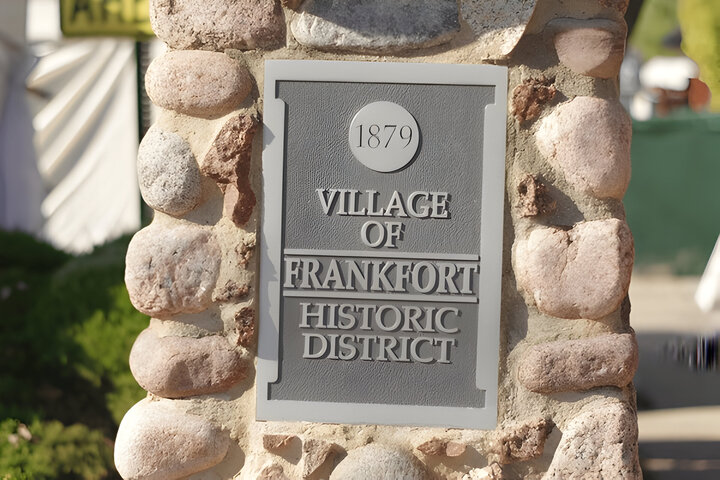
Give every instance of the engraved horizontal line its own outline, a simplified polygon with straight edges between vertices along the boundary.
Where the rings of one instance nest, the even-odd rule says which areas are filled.
[[[424,295],[402,294],[378,294],[359,292],[330,292],[312,291],[290,290],[283,290],[283,297],[290,297],[323,298],[334,298],[360,300],[381,300],[402,301],[425,302],[460,303],[478,303],[478,297],[465,297],[449,295]]]
[[[285,249],[283,254],[294,256],[311,256],[344,257],[377,258],[393,258],[416,259],[439,260],[470,261],[480,261],[479,255],[467,254],[420,253],[410,252],[402,252],[380,251],[376,252],[360,251],[332,250],[292,249]]]

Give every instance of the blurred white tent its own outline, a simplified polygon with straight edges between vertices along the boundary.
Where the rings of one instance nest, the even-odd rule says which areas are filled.
[[[105,38],[101,39],[62,39],[60,31],[59,6],[57,0],[28,0],[26,50],[38,59],[27,79],[28,106],[32,116],[37,173],[41,187],[41,204],[28,202],[34,192],[24,189],[26,158],[14,154],[8,157],[3,147],[3,163],[6,167],[0,175],[6,211],[25,216],[39,215],[40,225],[20,225],[2,222],[2,227],[29,230],[60,248],[74,252],[82,252],[125,233],[137,230],[140,225],[140,198],[136,180],[135,159],[138,143],[138,111],[135,42],[130,39]],[[27,130],[27,125],[16,125],[16,130]],[[0,11],[0,24],[6,23],[6,18]],[[4,124],[3,128],[12,130],[12,125]],[[10,98],[20,99],[17,93]]]

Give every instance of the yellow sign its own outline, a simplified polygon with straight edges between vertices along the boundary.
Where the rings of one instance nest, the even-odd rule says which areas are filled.
[[[60,0],[61,14],[61,26],[63,34],[67,36],[128,36],[146,38],[154,35],[149,20],[149,0]]]

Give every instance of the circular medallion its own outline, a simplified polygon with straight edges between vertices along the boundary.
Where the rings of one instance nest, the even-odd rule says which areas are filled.
[[[358,111],[351,123],[348,135],[349,144],[354,157],[367,167],[373,170],[384,173],[396,171],[408,165],[414,158],[418,150],[420,138],[420,130],[414,117],[404,108],[396,103],[385,101],[380,101],[368,104]]]

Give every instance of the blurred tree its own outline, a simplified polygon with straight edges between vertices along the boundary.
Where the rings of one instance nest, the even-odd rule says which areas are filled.
[[[711,110],[720,112],[720,3],[716,0],[679,0],[677,12],[682,30],[682,46],[685,53],[697,63],[700,68],[700,79],[706,83],[714,95],[711,101]]]
[[[645,0],[640,11],[629,40],[630,45],[641,53],[646,60],[655,56],[663,55],[668,56],[679,55],[678,51],[667,47],[664,43],[665,37],[678,28],[677,11],[677,0]],[[706,0],[712,2],[716,0]]]

